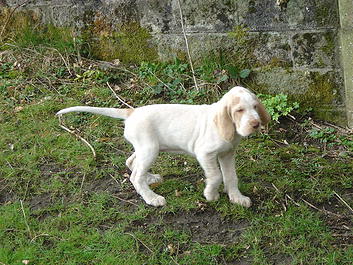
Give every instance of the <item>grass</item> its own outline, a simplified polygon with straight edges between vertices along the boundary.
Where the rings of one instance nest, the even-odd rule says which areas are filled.
[[[105,84],[109,81],[118,94],[134,106],[168,101],[183,102],[191,95],[192,103],[204,103],[213,101],[227,90],[209,84],[201,94],[191,94],[182,78],[187,73],[183,65],[179,65],[180,79],[175,87],[180,95],[164,87],[156,93],[156,88],[161,88],[159,80],[144,69],[149,76],[145,80],[140,69],[119,66],[104,68],[100,62],[68,56],[58,57],[57,51],[41,47],[41,50],[7,47],[7,53],[1,57],[0,80],[0,258],[1,264],[22,264],[27,260],[32,264],[349,264],[353,258],[352,214],[334,193],[339,194],[349,205],[353,205],[352,190],[351,136],[327,129],[313,133],[312,122],[302,123],[284,120],[270,128],[268,133],[255,135],[243,140],[237,152],[236,159],[241,191],[252,198],[254,205],[249,209],[230,204],[224,193],[218,202],[209,203],[201,196],[204,187],[202,171],[194,159],[187,156],[162,154],[152,169],[165,177],[165,181],[152,189],[166,197],[168,205],[162,208],[149,207],[136,194],[129,181],[125,161],[133,149],[123,138],[123,122],[109,118],[77,113],[65,115],[65,123],[92,144],[98,155],[95,160],[87,146],[70,134],[61,129],[54,114],[62,108],[73,105],[120,106]],[[164,73],[174,66],[164,66]],[[171,82],[169,71],[167,81]]]

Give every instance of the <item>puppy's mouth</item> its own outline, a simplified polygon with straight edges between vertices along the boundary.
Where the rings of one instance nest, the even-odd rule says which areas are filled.
[[[242,130],[243,129],[237,130],[237,132],[238,134],[243,137],[247,137],[256,132],[260,130],[260,126],[257,128],[250,127]]]

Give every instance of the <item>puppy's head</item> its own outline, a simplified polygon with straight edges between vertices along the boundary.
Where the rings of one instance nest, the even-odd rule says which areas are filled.
[[[270,120],[270,116],[263,105],[254,94],[245,88],[237,86],[233,88],[223,96],[221,100],[217,104],[217,111],[214,120],[219,133],[223,139],[229,142],[233,140],[235,132],[241,136],[245,137],[259,129],[261,125],[266,125]]]

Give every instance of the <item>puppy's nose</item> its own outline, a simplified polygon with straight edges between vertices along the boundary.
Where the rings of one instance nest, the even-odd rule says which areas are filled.
[[[257,121],[252,124],[254,129],[258,129],[260,125],[260,122]]]

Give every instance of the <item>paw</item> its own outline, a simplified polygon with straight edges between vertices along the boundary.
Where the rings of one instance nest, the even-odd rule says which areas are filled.
[[[146,201],[147,204],[157,207],[166,205],[166,201],[164,197],[159,195],[156,196],[150,200]]]
[[[147,183],[148,185],[162,182],[163,180],[163,178],[158,174],[152,174],[148,173],[147,178]]]
[[[251,201],[249,197],[244,196],[240,194],[229,194],[229,198],[232,203],[235,203],[245,207],[248,208],[251,206]]]
[[[204,197],[205,197],[207,201],[214,201],[218,200],[220,196],[218,191],[212,191],[214,192],[206,191],[205,189],[204,193]]]

